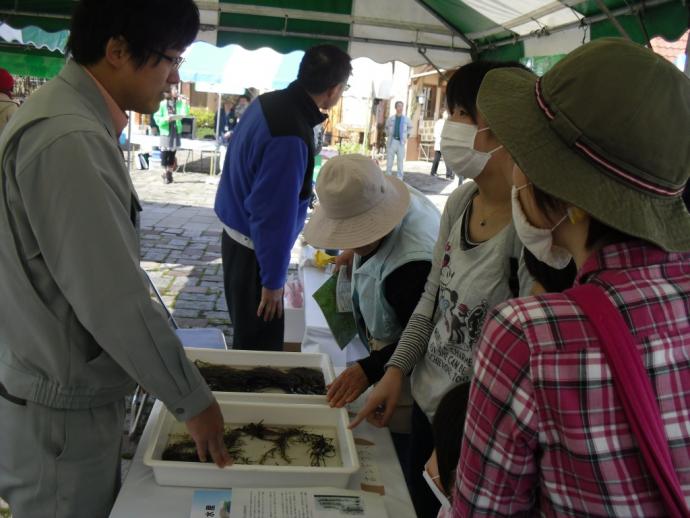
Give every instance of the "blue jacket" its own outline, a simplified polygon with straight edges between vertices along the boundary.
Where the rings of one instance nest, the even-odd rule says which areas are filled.
[[[285,89],[265,94],[249,105],[234,132],[228,148],[215,202],[215,211],[223,224],[251,238],[259,265],[262,287],[277,289],[284,286],[292,247],[303,227],[307,208],[312,192],[312,177],[314,165],[314,126],[322,123],[325,118],[309,95],[298,83],[294,82]]]

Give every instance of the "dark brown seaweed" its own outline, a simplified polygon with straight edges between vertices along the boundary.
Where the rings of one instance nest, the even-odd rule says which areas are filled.
[[[195,359],[195,364],[211,389],[215,391],[226,392],[260,392],[270,390],[279,390],[288,394],[325,395],[326,389],[323,374],[319,369],[302,367],[289,368],[257,367],[246,369],[242,369],[225,365],[214,364]]]
[[[298,444],[307,444],[310,457],[311,466],[325,466],[326,459],[334,457],[336,453],[333,439],[320,434],[308,432],[302,427],[265,426],[262,421],[258,423],[250,423],[238,428],[225,427],[224,438],[225,445],[230,455],[239,464],[265,464],[278,455],[288,464],[292,464],[292,460],[288,455],[288,451],[291,445]],[[188,462],[199,462],[194,441],[186,434],[171,435],[171,440],[162,454],[162,460]],[[243,449],[246,443],[242,436],[255,438],[274,444],[256,461],[245,456]],[[210,458],[206,462],[212,462]]]

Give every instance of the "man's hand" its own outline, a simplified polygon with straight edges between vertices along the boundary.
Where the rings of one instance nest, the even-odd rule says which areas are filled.
[[[327,399],[331,407],[340,408],[356,399],[369,385],[369,381],[364,371],[359,363],[355,363],[340,374],[328,388]]]
[[[377,383],[364,406],[351,423],[349,427],[351,429],[356,427],[365,419],[375,426],[380,427],[387,425],[396,407],[402,389],[403,371],[396,367],[389,367],[386,371],[382,379]]]
[[[196,442],[197,453],[201,462],[206,462],[209,452],[213,461],[218,467],[222,468],[233,463],[223,441],[224,421],[218,404],[215,400],[212,404],[200,413],[186,421],[185,424],[192,438]]]
[[[335,269],[336,272],[340,270],[341,266],[346,266],[347,270],[347,277],[350,278],[351,276],[354,254],[354,250],[344,250],[334,259]]]
[[[282,316],[283,312],[283,296],[284,288],[273,290],[262,287],[261,296],[261,300],[257,312],[257,316],[267,322]]]

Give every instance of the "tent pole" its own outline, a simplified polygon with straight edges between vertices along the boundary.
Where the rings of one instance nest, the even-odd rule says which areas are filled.
[[[421,56],[426,60],[428,64],[434,68],[438,74],[442,79],[447,81],[448,79],[445,73],[441,71],[441,70],[426,54],[426,49],[423,47],[418,47],[418,51]]]
[[[549,28],[549,33],[554,34],[562,31],[589,26],[597,22],[607,19],[606,15],[602,13],[583,18],[581,20],[553,28]],[[479,51],[490,50],[507,45],[512,45],[518,42],[533,38],[532,33],[504,40],[494,43],[487,44],[479,47]],[[611,13],[616,16],[634,14],[641,6],[640,2],[636,4],[616,9]],[[672,2],[674,0],[645,0],[645,6],[647,9]]]
[[[416,0],[417,5],[418,4],[447,27],[452,32],[456,35],[469,47],[472,60],[475,61],[477,56],[477,47],[473,40],[468,37],[438,12],[423,0]]]
[[[302,38],[312,38],[325,41],[337,42],[340,41],[349,43],[353,42],[379,44],[391,46],[412,47],[416,48],[419,44],[413,41],[386,40],[378,38],[351,36],[344,36],[328,35],[326,38],[323,34],[267,29],[263,29],[232,27],[219,27],[218,32],[227,32],[247,34],[254,34],[284,36],[296,36]],[[457,47],[445,45],[433,44],[425,44],[426,49],[448,51],[458,53],[470,54],[472,50],[468,48]]]
[[[686,59],[685,58],[684,72],[686,76],[690,77],[690,37],[689,35],[687,42],[685,51],[685,55]]]
[[[127,150],[127,160],[128,172],[131,171],[132,166],[131,159],[131,151],[132,143],[131,145],[132,127],[132,113],[130,110],[128,113],[128,127]]]
[[[630,37],[618,20],[611,12],[604,2],[603,0],[595,0],[599,8],[607,17],[615,27],[621,35],[627,39],[632,41]]]
[[[219,140],[220,132],[220,117],[222,102],[221,104],[222,95],[219,90],[218,94],[216,118],[216,128],[215,149],[215,153],[212,162],[211,166],[214,175],[216,172],[216,168],[215,164],[216,156],[220,159],[220,147],[221,145]],[[222,168],[222,164],[219,164],[221,168]]]
[[[220,128],[220,119],[221,105],[221,101],[222,95],[220,91],[217,94],[217,103],[216,120],[216,124],[215,133],[216,141],[217,143],[220,136],[219,130]]]

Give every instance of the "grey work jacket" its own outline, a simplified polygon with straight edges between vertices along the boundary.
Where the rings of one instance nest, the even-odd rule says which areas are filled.
[[[196,368],[187,360],[181,344],[160,307],[150,299],[147,283],[140,266],[137,234],[133,222],[140,207],[124,163],[108,108],[95,83],[79,65],[70,61],[58,76],[35,93],[12,118],[0,137],[0,298],[0,381],[11,395],[55,408],[80,409],[106,404],[121,398],[134,387],[134,380],[163,402],[180,421],[192,417],[212,403],[212,395]]]

